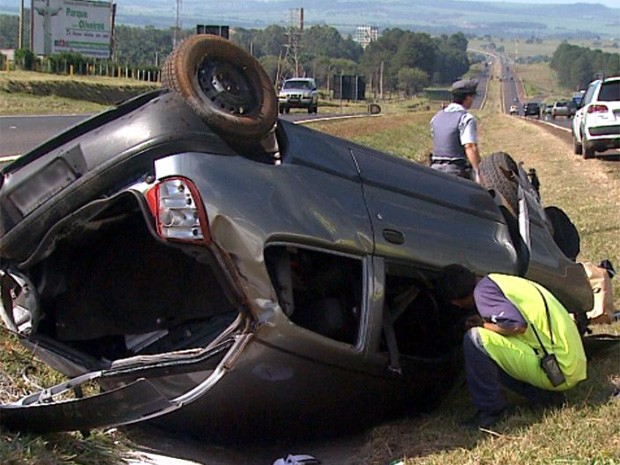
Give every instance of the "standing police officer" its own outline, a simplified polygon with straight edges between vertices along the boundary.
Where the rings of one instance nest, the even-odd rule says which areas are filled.
[[[477,131],[475,117],[467,111],[472,105],[476,93],[477,81],[473,80],[460,80],[453,84],[451,90],[453,97],[452,102],[445,108],[436,113],[430,122],[433,139],[433,149],[431,161],[431,168],[440,171],[480,182],[479,171],[480,157],[477,142]]]

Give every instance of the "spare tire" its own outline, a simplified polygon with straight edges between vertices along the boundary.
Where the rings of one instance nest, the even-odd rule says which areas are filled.
[[[544,209],[547,219],[551,225],[553,239],[565,256],[575,262],[580,252],[580,239],[579,232],[566,213],[560,208],[553,206],[549,206]]]
[[[166,60],[162,69],[162,85],[181,94],[199,117],[215,131],[239,141],[260,140],[272,130],[277,120],[277,99],[274,87],[265,71],[255,58],[229,41],[218,36],[203,34],[192,36],[181,43]]]
[[[518,213],[518,167],[516,163],[510,155],[504,152],[495,152],[483,158],[480,164],[479,168],[482,179],[482,183],[483,187],[493,190],[502,195],[507,202],[506,206],[512,215],[517,217]]]

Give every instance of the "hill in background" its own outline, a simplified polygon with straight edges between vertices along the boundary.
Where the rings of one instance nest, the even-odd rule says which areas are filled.
[[[466,2],[455,0],[234,0],[225,1],[205,0],[182,0],[181,17],[183,29],[193,29],[196,24],[216,24],[259,29],[275,24],[285,27],[292,23],[295,9],[304,7],[305,25],[326,24],[337,28],[343,35],[354,34],[355,28],[360,25],[376,26],[381,30],[388,28],[408,29],[435,34],[451,34],[459,31],[476,36],[553,38],[570,40],[604,38],[611,39],[620,38],[620,8],[610,8],[600,4],[528,4],[504,2]],[[173,27],[175,22],[175,0],[115,0],[117,4],[117,24],[163,28]],[[10,9],[3,1],[0,5],[0,13],[18,14],[17,4]]]
[[[373,25],[381,29],[398,27],[437,34],[444,33],[450,34],[459,31],[479,35],[558,38],[563,39],[610,37],[620,36],[620,8],[609,8],[603,5],[578,3],[567,5],[472,2],[465,2],[454,0],[313,0],[304,2],[297,0],[232,0],[227,2],[196,0],[183,0],[181,15],[184,28],[191,28],[195,24],[222,24],[250,28],[263,28],[271,24],[286,26],[291,23],[292,10],[303,7],[306,25],[327,24],[335,27],[345,34],[353,33],[357,25]],[[169,27],[173,25],[175,14],[173,0],[123,0],[118,2],[118,21],[123,24]]]

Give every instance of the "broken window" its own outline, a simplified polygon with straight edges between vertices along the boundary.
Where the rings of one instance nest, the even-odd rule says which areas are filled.
[[[341,342],[356,344],[359,334],[363,276],[361,260],[305,248],[290,246],[270,246],[265,251],[265,258],[271,279],[278,296],[279,304],[293,323],[314,332]]]
[[[437,298],[433,290],[432,275],[412,267],[388,264],[386,268],[386,276],[384,310],[386,314],[384,319],[384,337],[382,349],[387,352],[397,349],[399,355],[419,358],[434,359],[450,353],[461,344],[464,328],[463,323],[468,313]],[[396,347],[390,347],[390,328],[385,326],[392,324]]]

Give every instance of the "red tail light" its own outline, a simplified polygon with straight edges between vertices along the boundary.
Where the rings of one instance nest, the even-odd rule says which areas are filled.
[[[150,210],[156,221],[157,232],[162,239],[191,242],[203,242],[207,244],[211,242],[210,234],[206,212],[197,188],[191,181],[185,178],[178,177],[161,180],[146,193],[146,197]]]
[[[607,113],[609,108],[605,105],[599,104],[589,106],[587,112],[590,113]]]

